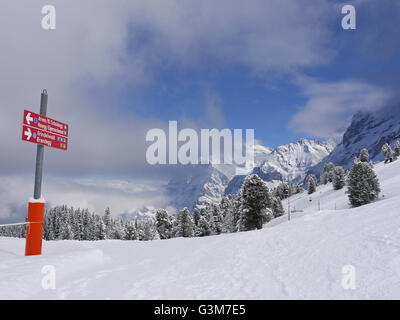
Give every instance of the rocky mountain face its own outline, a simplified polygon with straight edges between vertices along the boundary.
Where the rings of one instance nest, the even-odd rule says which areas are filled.
[[[293,183],[299,183],[303,181],[308,170],[319,163],[331,153],[337,144],[332,140],[325,142],[303,139],[297,142],[278,147],[269,154],[265,158],[261,165],[254,168],[252,173],[258,175],[272,188],[284,180]],[[229,183],[224,194],[234,194],[238,192],[246,176],[235,176]]]
[[[370,154],[370,160],[382,160],[381,148],[386,141],[393,146],[395,140],[400,139],[400,106],[391,106],[375,112],[360,112],[353,116],[351,124],[345,132],[341,143],[337,144],[331,139],[325,142],[303,139],[297,142],[278,147],[274,150],[260,145],[255,146],[255,156],[253,168],[248,174],[253,173],[258,174],[272,189],[283,180],[295,183],[303,183],[305,178],[310,172],[319,176],[324,164],[330,162],[348,169],[362,148],[367,148]],[[223,196],[229,194],[236,194],[242,185],[246,175],[235,175],[237,167],[233,165],[204,165],[202,166],[193,166],[193,170],[189,170],[190,174],[176,177],[169,182],[166,188],[167,195],[171,200],[169,205],[178,209],[187,207],[191,210],[195,207],[201,207],[211,203],[219,203]]]
[[[235,175],[236,169],[234,165],[206,165],[202,166],[195,166],[190,174],[176,177],[169,182],[166,188],[167,195],[171,200],[169,205],[178,209],[187,207],[191,210],[195,207],[201,207],[213,203],[219,203],[225,194],[234,194],[239,190],[244,180],[245,175]],[[263,180],[267,181],[270,187],[274,187],[283,180],[287,180],[296,182],[304,179],[305,173],[308,169],[319,162],[324,158],[332,151],[336,144],[332,141],[324,142],[304,139],[298,142],[279,147],[274,150],[260,145],[255,146],[254,169],[249,173],[257,173]]]
[[[200,165],[192,166],[190,173],[171,179],[166,187],[166,193],[170,201],[169,205],[179,210],[185,207],[191,210],[195,207],[202,207],[208,204],[215,203],[219,203],[224,195],[224,192],[230,180],[233,178],[238,167],[235,165],[226,165],[222,164],[218,165],[213,165]],[[260,165],[265,160],[266,156],[272,152],[270,148],[256,144],[254,151],[254,166]]]
[[[310,169],[309,173],[313,173],[319,176],[324,164],[330,162],[348,169],[352,164],[355,157],[358,157],[361,149],[366,148],[369,152],[370,156],[370,160],[378,161],[383,159],[381,152],[382,145],[387,142],[393,147],[395,141],[400,139],[400,106],[389,106],[374,112],[359,112],[353,116],[351,123],[343,136],[342,142],[335,148],[331,154],[320,163]]]
[[[227,176],[211,165],[197,165],[191,174],[175,177],[170,180],[166,188],[166,192],[170,200],[169,205],[179,210],[186,207],[191,211],[196,205],[200,206],[209,203],[215,203],[219,202],[229,181]]]

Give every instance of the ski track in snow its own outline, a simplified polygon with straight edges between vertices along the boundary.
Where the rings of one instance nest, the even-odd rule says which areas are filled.
[[[382,191],[381,197],[376,203],[350,210],[345,190],[333,191],[331,185],[320,186],[311,198],[305,193],[291,197],[291,207],[305,211],[293,213],[291,222],[287,222],[287,216],[280,217],[265,225],[263,230],[207,237],[146,242],[113,240],[93,242],[61,241],[43,242],[43,256],[24,257],[24,239],[0,238],[0,299],[321,299],[400,299],[400,178],[399,174],[400,161],[388,165],[378,164],[375,169],[380,179]],[[346,265],[353,265],[356,269],[356,290],[346,290],[341,286],[342,268]],[[44,275],[40,272],[45,265],[53,265],[56,269],[56,290],[44,290],[40,284]],[[321,211],[318,211],[317,200],[321,199]]]

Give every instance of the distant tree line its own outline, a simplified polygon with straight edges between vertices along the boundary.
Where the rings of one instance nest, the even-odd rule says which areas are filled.
[[[137,219],[133,221],[124,221],[119,218],[112,217],[108,207],[103,216],[90,212],[86,209],[76,209],[65,206],[57,206],[46,211],[43,228],[43,240],[80,240],[90,241],[110,239],[127,240],[140,240],[144,241],[160,239],[168,239],[178,237],[201,237],[226,233],[261,229],[264,224],[275,218],[285,214],[279,195],[280,191],[273,195],[264,181],[254,174],[246,177],[242,187],[237,195],[229,195],[223,198],[219,204],[212,204],[199,208],[195,208],[191,215],[187,208],[182,209],[175,215],[171,215],[164,209],[158,209],[154,219],[150,218]],[[23,226],[16,227],[0,228],[0,236],[25,237],[27,228]]]

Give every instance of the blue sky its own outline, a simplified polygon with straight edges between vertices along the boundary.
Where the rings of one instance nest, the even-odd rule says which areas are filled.
[[[153,117],[166,121],[184,118],[203,119],[207,116],[207,105],[214,104],[223,120],[216,125],[231,128],[255,128],[256,136],[263,144],[274,147],[306,137],[324,139],[331,137],[338,139],[356,108],[351,108],[340,118],[344,125],[338,129],[338,134],[308,132],[299,127],[290,125],[290,119],[305,106],[310,97],[304,94],[304,86],[298,84],[297,77],[309,77],[318,82],[327,83],[339,83],[345,81],[359,81],[376,86],[377,90],[390,88],[392,80],[387,80],[391,75],[397,79],[400,72],[399,43],[398,4],[382,1],[379,5],[370,1],[355,1],[357,13],[357,30],[342,30],[341,21],[343,16],[340,12],[341,2],[330,2],[331,9],[328,13],[324,7],[320,20],[327,19],[328,25],[316,20],[315,29],[322,25],[328,41],[315,50],[328,50],[325,62],[302,66],[301,63],[289,71],[276,70],[267,68],[255,73],[253,67],[245,63],[224,62],[213,54],[206,54],[200,58],[196,56],[194,64],[176,61],[172,62],[161,53],[157,53],[158,59],[152,80],[148,83],[137,86],[123,86],[117,95],[119,105],[144,117]],[[133,26],[127,44],[129,55],[134,56],[137,48],[145,47],[152,41],[153,33],[142,29],[138,33]],[[209,127],[217,124],[211,121]],[[361,100],[359,110],[363,108]]]

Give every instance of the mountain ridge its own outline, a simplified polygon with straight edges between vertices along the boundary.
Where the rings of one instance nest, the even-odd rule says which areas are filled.
[[[359,156],[361,149],[366,148],[370,156],[370,160],[377,161],[383,160],[381,149],[384,143],[388,143],[393,147],[394,142],[400,138],[400,106],[395,105],[391,105],[372,112],[363,111],[357,112],[352,118],[351,123],[343,135],[342,141],[338,144],[331,154],[324,159],[318,164],[309,169],[308,174],[312,173],[318,175],[322,170],[325,163],[332,162],[337,166],[341,166],[346,170],[352,165],[354,158]]]

